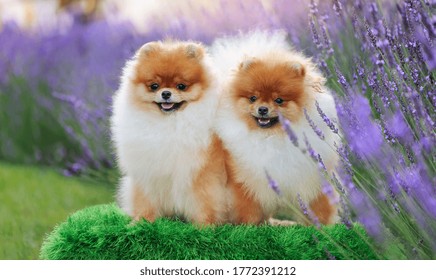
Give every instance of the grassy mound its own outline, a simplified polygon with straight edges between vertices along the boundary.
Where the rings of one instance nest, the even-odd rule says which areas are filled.
[[[46,239],[41,249],[40,258],[45,259],[197,259],[324,259],[332,258],[339,259],[375,259],[376,255],[369,244],[368,239],[363,229],[357,226],[350,230],[343,225],[327,226],[318,231],[315,227],[294,226],[290,227],[254,226],[235,226],[231,225],[199,227],[178,220],[160,219],[151,224],[144,220],[134,224],[115,204],[106,204],[83,209],[70,216],[66,221],[56,227],[52,233]]]

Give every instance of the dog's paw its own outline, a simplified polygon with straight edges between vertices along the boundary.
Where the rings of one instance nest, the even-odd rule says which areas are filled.
[[[271,218],[269,218],[268,223],[269,225],[276,226],[290,226],[297,225],[297,222],[289,220],[282,220]]]

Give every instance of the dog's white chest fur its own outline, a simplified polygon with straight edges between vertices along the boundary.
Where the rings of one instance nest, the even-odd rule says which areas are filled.
[[[298,194],[308,201],[316,195],[319,188],[313,188],[312,186],[319,185],[319,178],[317,168],[313,161],[306,156],[301,150],[297,148],[285,137],[276,135],[265,138],[259,135],[248,137],[246,147],[232,146],[233,151],[237,157],[238,165],[241,170],[237,175],[238,179],[243,181],[254,190],[254,194],[263,205],[265,209],[271,211],[275,209],[284,207],[294,201]],[[281,194],[279,195],[272,190],[268,183],[266,172],[270,175],[273,180],[277,183]]]

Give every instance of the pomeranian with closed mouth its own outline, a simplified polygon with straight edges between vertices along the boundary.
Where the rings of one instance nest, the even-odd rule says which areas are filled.
[[[131,60],[127,62],[122,74],[120,86],[113,99],[113,114],[111,118],[111,130],[119,167],[123,174],[118,191],[118,201],[121,208],[135,220],[144,219],[153,222],[156,218],[177,216],[197,224],[217,224],[225,221],[227,206],[225,185],[226,177],[221,141],[212,130],[218,102],[217,88],[210,57],[200,43],[172,41],[149,42],[142,46]]]
[[[289,214],[300,208],[300,202],[304,203],[322,224],[330,224],[336,222],[338,215],[337,207],[330,197],[324,193],[321,187],[321,176],[317,164],[304,150],[306,142],[320,155],[328,171],[332,173],[338,160],[334,145],[340,143],[339,135],[330,130],[317,111],[316,102],[325,114],[332,120],[337,119],[334,99],[325,86],[323,77],[309,58],[291,49],[284,33],[278,32],[271,33],[257,31],[247,34],[215,40],[212,49],[214,63],[223,82],[216,124],[217,133],[222,140],[227,154],[226,161],[228,176],[228,186],[232,194],[230,200],[231,209],[229,219],[234,223],[260,224],[279,214]],[[290,122],[292,130],[298,139],[298,147],[294,145],[280,123],[281,116]],[[308,118],[323,132],[324,139],[320,138],[314,131],[309,123]],[[269,185],[268,177],[272,178],[278,185],[280,196]],[[297,214],[293,220],[305,223]]]

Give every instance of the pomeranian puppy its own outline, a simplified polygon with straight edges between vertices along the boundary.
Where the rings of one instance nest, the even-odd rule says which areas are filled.
[[[123,174],[118,191],[118,200],[121,208],[137,221],[142,218],[153,222],[156,218],[176,216],[198,224],[220,223],[226,220],[226,201],[225,194],[226,174],[221,142],[211,129],[216,113],[218,102],[217,88],[210,59],[203,46],[194,42],[163,41],[147,43],[138,50],[132,60],[128,61],[123,71],[120,86],[113,99],[113,114],[111,120],[111,129],[119,166]]]
[[[212,47],[212,55],[219,74],[223,80],[223,85],[216,125],[218,134],[222,140],[227,154],[228,185],[232,192],[230,203],[232,208],[230,218],[233,223],[249,223],[258,224],[266,221],[280,213],[288,214],[300,208],[301,201],[315,215],[318,221],[324,224],[334,223],[337,218],[337,210],[335,205],[323,191],[321,187],[321,177],[317,163],[304,150],[309,146],[320,155],[328,171],[332,172],[338,160],[334,145],[340,143],[339,135],[331,131],[317,111],[316,102],[325,114],[332,120],[337,118],[334,100],[324,85],[324,79],[311,60],[290,48],[285,34],[280,32],[270,33],[257,31],[250,34],[216,40]],[[290,122],[292,130],[298,139],[298,147],[293,144],[279,121],[279,114]],[[308,119],[312,121],[324,135],[323,140],[316,134],[309,123]],[[278,186],[279,196],[269,185],[268,177],[272,178]],[[300,223],[305,220],[293,217]]]

